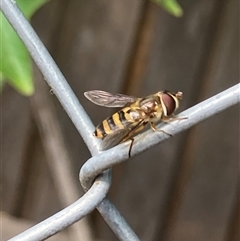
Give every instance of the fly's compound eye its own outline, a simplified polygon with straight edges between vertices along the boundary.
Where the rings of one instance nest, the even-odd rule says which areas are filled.
[[[162,100],[166,108],[167,112],[167,116],[171,115],[175,111],[176,107],[175,99],[170,95],[167,93],[163,93],[162,96]]]

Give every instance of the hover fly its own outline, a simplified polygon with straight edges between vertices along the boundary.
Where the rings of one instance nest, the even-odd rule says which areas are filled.
[[[161,91],[143,98],[139,98],[121,94],[114,94],[99,90],[93,90],[84,93],[85,97],[95,104],[106,107],[124,107],[111,116],[101,122],[95,129],[93,135],[103,140],[103,149],[107,149],[127,140],[131,140],[129,151],[129,157],[130,157],[134,139],[133,138],[137,133],[143,129],[145,125],[149,123],[150,126],[153,131],[160,131],[170,135],[162,130],[158,130],[154,124],[159,121],[166,122],[176,119],[173,114],[179,106],[179,100],[182,99],[182,92],[177,92],[175,93],[167,91]]]

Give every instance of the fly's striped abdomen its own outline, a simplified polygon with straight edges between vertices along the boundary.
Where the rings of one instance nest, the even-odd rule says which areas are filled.
[[[124,129],[128,128],[130,124],[134,123],[135,121],[130,114],[130,112],[133,110],[129,107],[126,107],[121,110],[115,113],[111,116],[106,119],[97,126],[95,130],[94,135],[99,138],[103,139],[105,136],[110,135]]]

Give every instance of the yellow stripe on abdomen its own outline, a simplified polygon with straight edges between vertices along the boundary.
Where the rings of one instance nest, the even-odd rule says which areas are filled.
[[[117,111],[116,113],[112,115],[112,118],[114,123],[117,128],[122,129],[124,128],[122,121],[121,122],[119,114]]]
[[[108,134],[112,133],[112,131],[107,121],[108,120],[105,120],[102,122],[103,128],[106,134]]]
[[[99,127],[96,127],[96,128],[93,134],[95,137],[102,139],[105,135],[104,131],[99,129]]]

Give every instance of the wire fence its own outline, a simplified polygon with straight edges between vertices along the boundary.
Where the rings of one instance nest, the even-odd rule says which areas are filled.
[[[28,49],[33,59],[36,63],[50,86],[79,132],[86,144],[92,156],[83,166],[80,171],[79,178],[82,185],[86,193],[78,200],[66,208],[45,220],[22,233],[9,240],[14,241],[31,241],[44,240],[76,222],[97,208],[100,213],[109,226],[120,240],[129,240],[134,241],[139,239],[115,207],[106,196],[109,190],[111,183],[111,167],[116,164],[128,160],[129,142],[123,143],[109,150],[101,151],[101,142],[96,138],[92,134],[94,127],[90,119],[74,94],[63,75],[29,23],[25,18],[14,1],[6,0],[1,0],[1,9],[4,14],[24,43]],[[240,102],[240,83],[198,104],[179,114],[180,117],[186,117],[188,118],[180,121],[174,121],[169,124],[159,124],[157,127],[173,135],[183,131],[204,120]],[[136,136],[131,155],[134,156],[170,137],[166,135],[160,135],[150,130]]]

